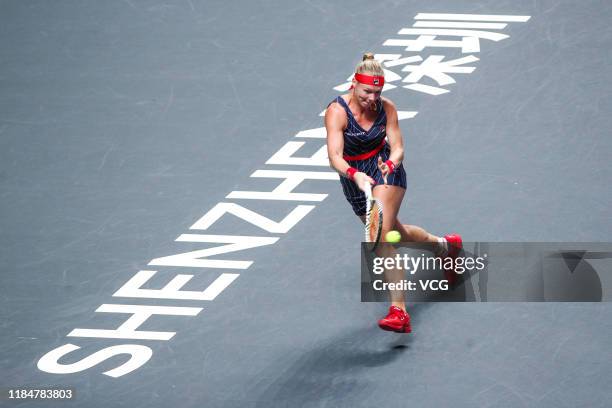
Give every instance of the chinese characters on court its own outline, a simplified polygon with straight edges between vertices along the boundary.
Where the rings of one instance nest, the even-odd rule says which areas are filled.
[[[529,20],[530,16],[419,13],[415,17],[415,21],[412,27],[400,29],[396,37],[384,41],[383,46],[403,53],[375,53],[375,58],[383,64],[385,75],[384,92],[397,88],[403,88],[408,90],[436,96],[450,92],[448,87],[456,82],[455,76],[473,73],[479,60],[477,55],[481,50],[481,41],[499,42],[510,37],[502,32],[511,23],[522,23]],[[352,74],[344,83],[333,88],[340,92],[346,92],[351,84]]]

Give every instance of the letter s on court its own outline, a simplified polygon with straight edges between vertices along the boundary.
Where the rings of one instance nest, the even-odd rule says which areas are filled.
[[[70,374],[86,370],[116,355],[123,354],[130,354],[131,356],[129,360],[120,366],[103,373],[108,376],[116,378],[126,374],[140,367],[148,361],[152,355],[152,350],[146,346],[135,344],[125,344],[108,347],[98,351],[86,357],[75,363],[69,364],[61,364],[57,361],[70,352],[80,349],[80,347],[69,343],[52,350],[40,358],[37,364],[38,369],[45,372],[55,374]]]

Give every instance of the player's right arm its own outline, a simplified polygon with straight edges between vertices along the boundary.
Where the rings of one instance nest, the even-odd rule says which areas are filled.
[[[327,133],[327,149],[330,166],[342,176],[346,176],[346,172],[350,166],[343,157],[344,140],[343,139],[343,132],[348,123],[345,111],[340,107],[338,103],[331,103],[327,109],[325,115],[325,125]]]
[[[330,166],[335,170],[343,177],[347,177],[347,171],[350,167],[346,160],[344,160],[343,155],[344,144],[343,133],[344,129],[348,126],[348,121],[345,110],[337,103],[331,103],[327,109],[325,115],[325,125],[327,133],[327,149]],[[367,180],[372,184],[376,184],[372,178],[361,172],[356,172],[353,179],[362,190],[363,180]]]

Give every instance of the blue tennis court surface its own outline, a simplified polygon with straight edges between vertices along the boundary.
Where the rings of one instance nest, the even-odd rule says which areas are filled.
[[[385,93],[397,105],[406,151],[407,190],[399,218],[440,235],[456,231],[467,241],[532,242],[609,242],[612,228],[610,60],[612,8],[606,2],[538,1],[381,1],[231,2],[186,0],[168,3],[129,0],[114,2],[0,1],[0,286],[2,406],[174,407],[606,407],[611,403],[612,326],[609,303],[409,303],[413,333],[405,335],[381,331],[376,324],[389,305],[360,302],[360,242],[364,229],[343,197],[337,174],[327,164],[322,112],[337,95],[345,92],[355,65],[366,51],[376,53],[387,68]],[[74,400],[61,402],[17,397],[17,390],[72,389]]]

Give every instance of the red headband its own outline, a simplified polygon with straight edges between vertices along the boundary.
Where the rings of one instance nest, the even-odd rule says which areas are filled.
[[[355,73],[354,77],[356,81],[362,84],[377,86],[381,86],[380,87],[384,86],[384,76],[374,76],[363,74]]]

